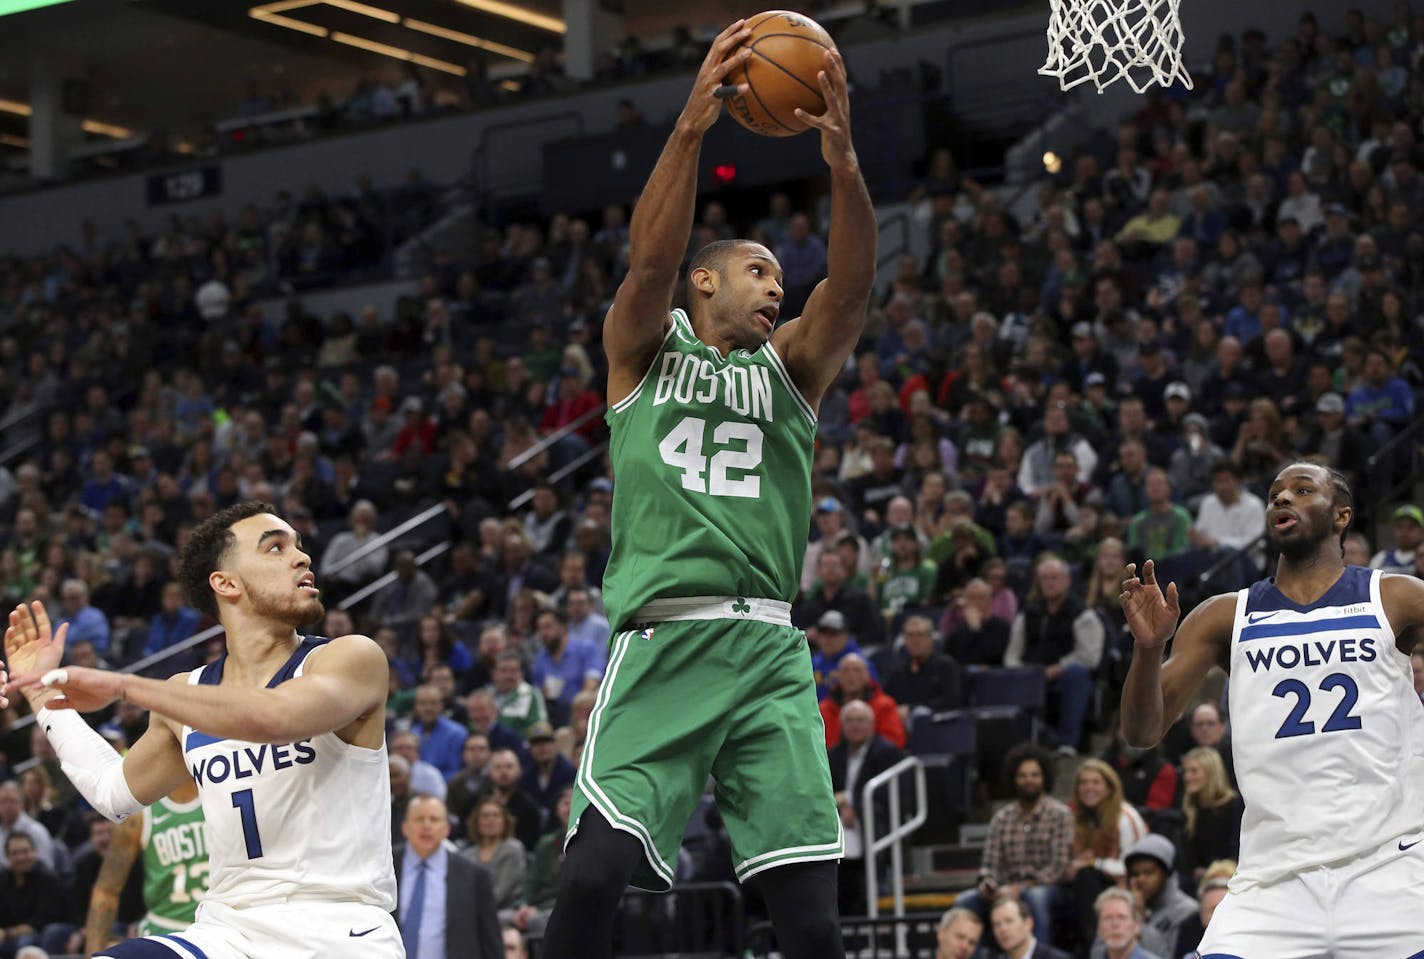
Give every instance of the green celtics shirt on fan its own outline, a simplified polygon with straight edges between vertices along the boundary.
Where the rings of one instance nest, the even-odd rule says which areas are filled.
[[[615,478],[613,512],[615,536],[603,586],[608,618],[615,629],[626,628],[630,615],[653,599],[692,596],[726,596],[794,601],[810,520],[810,475],[816,427],[816,416],[792,381],[770,342],[754,353],[739,349],[726,357],[694,336],[687,314],[678,308],[659,353],[639,386],[609,411],[610,455]]]

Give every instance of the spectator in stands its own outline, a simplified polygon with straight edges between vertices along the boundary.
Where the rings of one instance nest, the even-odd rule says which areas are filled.
[[[11,955],[26,947],[38,946],[57,955],[66,951],[73,926],[64,921],[64,886],[49,867],[40,861],[33,839],[28,834],[12,832],[6,835],[4,842],[6,865],[0,869],[0,954]]]
[[[820,572],[820,557],[832,547],[843,534],[855,535],[848,527],[845,509],[839,500],[834,497],[824,497],[817,501],[813,514],[818,537],[808,543],[803,561],[801,585],[802,592],[808,594],[812,592],[818,579],[824,579]],[[868,575],[874,570],[873,562],[878,558],[860,536],[856,537],[861,564],[848,572],[852,579],[858,574]]]
[[[473,809],[476,797],[482,790],[488,774],[488,766],[491,754],[489,738],[484,732],[469,733],[462,746],[461,757],[461,767],[447,782],[447,804],[453,823],[458,824],[457,838],[463,837],[463,822]]]
[[[1066,752],[1076,752],[1093,689],[1095,673],[1101,659],[1106,636],[1102,621],[1072,593],[1070,567],[1060,558],[1049,553],[1037,561],[1032,595],[1013,623],[1004,658],[1004,666],[1038,665],[1043,667],[1046,680],[1057,701],[1057,720],[1055,725],[1059,748]]]
[[[593,598],[594,590],[586,585],[567,589],[565,605],[570,641],[587,641],[599,647],[607,647],[611,634],[611,627],[605,616],[594,608]],[[577,564],[582,568],[584,561],[581,553],[566,554],[564,565]]]
[[[388,558],[388,548],[383,544],[372,547],[372,542],[380,536],[376,529],[377,511],[371,500],[361,499],[352,506],[348,517],[349,528],[334,535],[324,551],[318,570],[320,577],[319,583],[337,598],[342,598],[379,577],[386,569]],[[353,554],[367,548],[369,552],[348,561]]]
[[[1154,820],[1175,819],[1178,800],[1179,780],[1175,766],[1163,760],[1158,747],[1143,749],[1127,745],[1122,737],[1120,727],[1114,722],[1111,740],[1101,758],[1117,772],[1123,784],[1124,798],[1143,815],[1150,826]],[[1162,815],[1165,810],[1172,810],[1171,816]]]
[[[30,838],[35,853],[41,864],[51,869],[55,866],[54,840],[41,824],[24,811],[24,800],[22,790],[15,780],[0,782],[0,866],[8,866],[8,842],[13,835],[24,835]]]
[[[1010,636],[1011,622],[993,611],[993,588],[986,579],[975,577],[966,583],[961,593],[947,609],[939,627],[944,636],[943,646],[946,653],[966,667],[1002,665]]]
[[[1349,427],[1346,420],[1346,401],[1334,390],[1321,394],[1316,401],[1314,422],[1307,426],[1305,434],[1297,446],[1300,455],[1314,458],[1345,473],[1351,480],[1352,488],[1361,488],[1358,479],[1369,455],[1370,442],[1366,434]]]
[[[1110,765],[1098,759],[1086,759],[1079,767],[1070,804],[1074,817],[1073,858],[1068,871],[1078,912],[1080,942],[1091,942],[1096,922],[1093,906],[1103,889],[1122,885],[1126,879],[1126,869],[1122,859],[1123,852],[1148,833],[1147,825],[1131,804],[1124,799],[1121,781]]]
[[[862,825],[866,815],[863,788],[866,783],[894,765],[902,758],[900,749],[875,733],[876,717],[873,708],[862,700],[847,702],[841,712],[841,735],[839,741],[827,751],[832,785],[845,836],[845,854],[839,870],[839,900],[841,914],[860,915],[866,909],[866,898],[863,833]],[[888,793],[882,792],[877,798],[875,812],[878,832],[882,834],[888,819]]]
[[[1212,491],[1202,499],[1191,533],[1192,544],[1195,548],[1218,552],[1227,552],[1242,548],[1254,542],[1265,534],[1265,504],[1256,494],[1242,487],[1236,466],[1229,459],[1220,459],[1212,467]]]
[[[826,274],[827,252],[824,241],[814,232],[810,218],[804,212],[796,212],[790,217],[787,239],[773,250],[782,267],[784,292],[782,306],[788,316],[799,315],[812,288]]]
[[[442,782],[461,768],[461,754],[466,731],[462,725],[444,716],[445,701],[439,689],[432,685],[425,685],[418,688],[415,695],[413,717],[409,730],[419,737],[419,754],[421,759],[435,767],[441,775]]]
[[[541,936],[556,898],[564,857],[564,845],[571,808],[572,790],[567,788],[560,793],[554,808],[554,817],[549,830],[539,840],[528,868],[521,903],[509,920],[516,931],[523,931],[535,936]],[[505,959],[511,959],[511,955],[507,950]]]
[[[522,753],[524,742],[522,736],[499,722],[499,715],[494,699],[488,691],[482,689],[471,692],[465,701],[469,727],[472,733],[482,733],[486,735],[492,750],[509,749],[518,754]]]
[[[934,959],[971,959],[976,953],[983,930],[983,922],[975,913],[962,907],[954,907],[944,913],[941,917],[936,930],[937,948]]]
[[[42,765],[36,765],[24,770],[19,779],[24,805],[25,814],[40,824],[49,835],[62,842],[70,843],[69,828],[72,810],[67,806],[58,804],[58,792],[51,782],[48,771]],[[74,817],[78,826],[77,810]]]
[[[815,649],[812,658],[813,671],[817,681],[818,697],[824,700],[832,687],[839,682],[838,668],[841,662],[847,655],[858,655],[865,661],[865,655],[861,647],[850,634],[845,616],[834,609],[821,614],[815,624],[812,636]],[[878,680],[878,673],[873,664],[869,664],[870,676]]]
[[[1001,808],[991,820],[976,889],[962,894],[957,903],[984,917],[997,896],[1020,896],[1027,902],[1035,927],[1045,942],[1051,943],[1051,914],[1065,896],[1061,883],[1066,880],[1072,852],[1073,816],[1068,807],[1051,796],[1054,772],[1052,756],[1034,744],[1025,743],[1013,748],[1003,760],[1004,778],[1014,791],[1015,801]]]
[[[1227,895],[1230,878],[1234,875],[1237,863],[1233,860],[1219,860],[1211,863],[1196,886],[1198,905],[1198,914],[1185,920],[1179,928],[1177,942],[1171,955],[1183,959],[1193,958],[1216,908]]]
[[[527,849],[532,852],[543,829],[544,814],[538,803],[521,788],[520,783],[522,773],[519,757],[513,749],[497,749],[491,756],[489,763],[489,774],[477,803],[488,798],[496,799],[506,806],[515,818],[515,835]]]
[[[891,556],[882,563],[877,575],[876,593],[887,629],[903,614],[920,610],[931,601],[938,571],[934,562],[923,557],[923,551],[915,528],[908,523],[894,527],[891,531]]]
[[[1398,506],[1392,513],[1392,521],[1395,545],[1393,549],[1379,551],[1369,560],[1369,566],[1390,573],[1417,575],[1419,571],[1415,560],[1416,550],[1424,540],[1424,510],[1412,504]]]
[[[420,617],[416,630],[416,653],[411,657],[410,668],[415,675],[423,676],[439,665],[448,667],[455,678],[463,679],[473,666],[473,658],[468,649],[460,640],[456,639],[450,628],[439,615],[427,614]]]
[[[395,579],[381,588],[372,599],[371,616],[379,625],[396,630],[403,646],[415,643],[418,621],[436,604],[439,589],[428,573],[418,567],[414,550],[404,549],[396,553],[393,568]]]
[[[406,775],[412,793],[436,796],[444,800],[448,790],[444,774],[433,764],[420,757],[421,738],[418,733],[408,730],[400,730],[389,736],[389,750],[392,755],[398,756],[405,760],[407,767]]]
[[[912,615],[905,620],[903,632],[903,646],[886,676],[884,684],[885,693],[899,704],[903,719],[908,719],[913,708],[924,707],[936,712],[960,708],[966,704],[963,670],[956,660],[937,649],[932,619],[923,615]]]
[[[1106,503],[1109,510],[1125,522],[1146,508],[1147,501],[1145,489],[1148,464],[1146,444],[1136,438],[1122,441],[1118,448],[1118,470],[1110,481]]]
[[[1071,959],[1069,954],[1038,940],[1032,914],[1024,899],[1016,895],[1000,895],[990,910],[990,918],[994,937],[999,946],[999,955],[1005,959]]]
[[[1236,860],[1239,856],[1241,821],[1244,810],[1243,802],[1228,780],[1221,756],[1210,746],[1198,746],[1186,754],[1182,762],[1184,827],[1180,873],[1183,881],[1193,888],[1202,878],[1209,863],[1220,859]]]
[[[562,723],[567,717],[573,697],[580,691],[597,689],[602,679],[607,662],[605,649],[587,640],[574,640],[569,637],[566,615],[558,610],[544,609],[538,613],[535,622],[541,647],[533,663],[532,678],[534,685],[542,691],[555,717]]]
[[[1217,702],[1208,700],[1199,704],[1191,711],[1189,732],[1194,748],[1205,747],[1213,749],[1221,760],[1229,787],[1235,788],[1234,764],[1231,739],[1225,715]]]
[[[822,552],[817,561],[819,580],[793,609],[793,620],[804,628],[817,624],[829,612],[839,613],[843,628],[849,632],[850,637],[862,647],[869,648],[879,645],[883,634],[880,614],[869,594],[849,583],[850,571],[840,554],[832,550]]]
[[[1394,365],[1386,350],[1376,347],[1366,349],[1362,383],[1351,390],[1347,397],[1347,419],[1353,428],[1365,432],[1377,447],[1385,445],[1412,420],[1414,413],[1414,394],[1406,382],[1395,373]],[[1387,484],[1376,491],[1382,494],[1392,488],[1396,458],[1391,451],[1382,454],[1375,468],[1381,481]]]
[[[493,797],[480,801],[469,815],[466,828],[471,844],[461,851],[460,855],[482,866],[489,874],[494,887],[494,897],[502,922],[518,907],[522,895],[527,865],[525,850],[514,836],[516,820],[506,805]]]
[[[1065,450],[1053,455],[1053,479],[1051,485],[1040,490],[1032,531],[1040,538],[1065,537],[1081,520],[1081,507],[1085,505],[1098,505],[1101,501],[1100,491],[1080,478],[1079,460],[1073,452]]]
[[[1030,497],[1037,500],[1062,483],[1056,467],[1059,454],[1072,453],[1076,468],[1075,481],[1069,489],[1076,489],[1077,484],[1084,483],[1092,476],[1097,465],[1097,453],[1086,439],[1072,430],[1066,404],[1051,404],[1044,413],[1042,436],[1026,449],[1017,474],[1017,486]]]
[[[520,736],[525,736],[535,724],[547,723],[548,715],[543,696],[540,691],[524,679],[522,657],[517,650],[507,649],[497,654],[493,675],[493,682],[488,691],[492,696],[498,711],[500,723]]]
[[[866,660],[859,654],[849,653],[841,657],[834,679],[829,684],[829,693],[820,703],[820,710],[824,723],[827,746],[834,746],[841,737],[840,718],[844,705],[854,701],[862,701],[871,707],[875,718],[875,733],[902,750],[906,744],[905,728],[896,701],[884,692],[870,674]]]
[[[1096,919],[1097,938],[1090,953],[1090,959],[1172,959],[1165,952],[1160,955],[1146,950],[1141,943],[1144,914],[1142,903],[1130,892],[1120,888],[1112,888],[1103,891],[1093,903]]]
[[[528,729],[529,756],[522,775],[521,788],[543,808],[546,814],[552,815],[558,796],[575,781],[575,769],[571,762],[558,752],[553,729],[547,722],[537,722]]]
[[[163,586],[161,606],[150,622],[148,634],[142,653],[146,656],[154,655],[197,633],[201,618],[197,610],[186,604],[182,586],[174,580]]]
[[[1197,901],[1182,891],[1174,878],[1175,848],[1171,840],[1164,836],[1155,833],[1145,836],[1126,851],[1124,858],[1129,878],[1129,887],[1143,904],[1144,919],[1140,935],[1142,948],[1155,955],[1168,956],[1175,945],[1180,926],[1198,911]]]
[[[110,640],[110,626],[105,614],[89,602],[90,592],[88,584],[78,577],[65,580],[61,588],[62,617],[56,621],[55,628],[66,624],[70,627],[65,641],[71,646],[82,641],[90,642],[101,657],[107,654]]]
[[[1147,471],[1145,488],[1146,507],[1130,519],[1127,530],[1127,547],[1134,556],[1165,558],[1184,553],[1190,546],[1192,516],[1185,508],[1173,502],[1171,481],[1166,470],[1154,467]]]
[[[524,515],[523,525],[525,534],[535,553],[546,556],[555,556],[562,552],[572,530],[572,519],[568,512],[560,508],[559,494],[551,483],[541,482],[534,486],[531,507]]]

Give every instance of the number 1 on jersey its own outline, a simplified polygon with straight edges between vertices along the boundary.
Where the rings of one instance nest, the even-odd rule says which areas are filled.
[[[756,424],[730,421],[719,424],[713,432],[713,443],[721,447],[709,457],[703,453],[706,423],[702,418],[686,416],[659,443],[658,448],[662,461],[682,472],[681,481],[683,488],[695,492],[719,496],[758,498],[760,493],[760,476],[750,472],[759,466],[762,459],[763,433]],[[729,475],[729,470],[751,474],[738,477]],[[738,442],[745,444],[739,449],[729,445]]]
[[[248,859],[262,858],[263,852],[258,827],[252,789],[244,789],[233,793],[231,797],[232,805],[239,810]]]

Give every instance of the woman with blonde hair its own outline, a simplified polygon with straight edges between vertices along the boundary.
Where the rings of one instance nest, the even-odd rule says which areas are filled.
[[[1121,780],[1110,764],[1098,759],[1090,758],[1083,761],[1077,771],[1070,805],[1074,819],[1073,857],[1069,869],[1070,879],[1079,908],[1078,921],[1081,941],[1092,942],[1097,922],[1093,906],[1099,894],[1106,888],[1125,885],[1126,873],[1121,854],[1149,831],[1142,817],[1124,797]]]
[[[1184,789],[1182,805],[1185,820],[1181,869],[1182,877],[1193,885],[1200,881],[1208,865],[1216,860],[1235,860],[1239,857],[1241,820],[1244,809],[1243,801],[1230,784],[1221,756],[1214,747],[1200,746],[1186,753],[1182,762]]]

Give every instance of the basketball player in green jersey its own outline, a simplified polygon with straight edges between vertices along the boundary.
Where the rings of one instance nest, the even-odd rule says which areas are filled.
[[[86,955],[101,951],[110,944],[120,894],[135,860],[142,856],[144,875],[143,898],[148,911],[138,925],[139,937],[182,931],[194,922],[198,905],[207,886],[208,859],[205,824],[196,784],[189,783],[116,826],[92,893],[85,933]]]
[[[710,774],[733,847],[737,876],[761,885],[782,954],[790,959],[832,959],[843,956],[836,912],[836,862],[844,853],[806,639],[789,621],[810,521],[810,472],[818,403],[862,335],[875,268],[876,220],[851,140],[846,74],[838,52],[828,50],[818,80],[828,109],[820,118],[797,115],[818,130],[833,189],[827,276],[810,294],[802,316],[776,327],[782,294],[780,266],[769,249],[749,241],[715,242],[695,254],[687,274],[687,310],[670,310],[693,219],[700,143],[722,109],[718,96],[736,90],[721,80],[750,53],[737,47],[748,35],[741,20],[718,35],[635,210],[630,233],[629,269],[605,321],[611,461],[616,480],[612,510],[613,548],[602,588],[615,633],[579,767],[560,887],[543,948],[545,959],[608,957],[618,899],[627,885],[667,891],[684,829]]]

